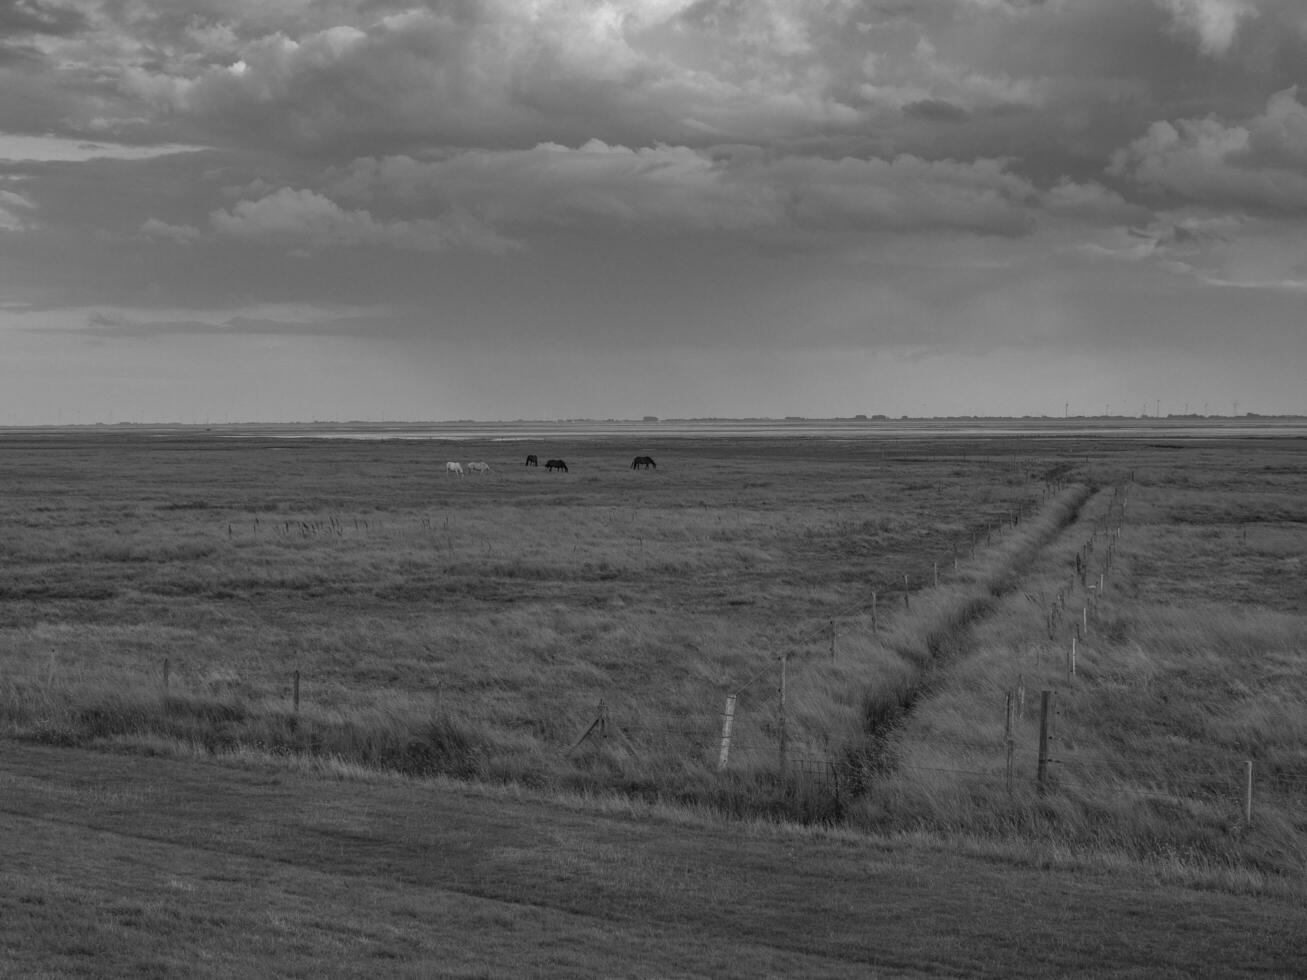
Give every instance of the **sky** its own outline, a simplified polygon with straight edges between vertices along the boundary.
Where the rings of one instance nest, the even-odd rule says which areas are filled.
[[[70,423],[727,417],[1307,413],[1307,3],[1281,0],[0,0],[0,426]]]

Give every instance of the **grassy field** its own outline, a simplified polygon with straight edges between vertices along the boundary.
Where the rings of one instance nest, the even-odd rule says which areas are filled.
[[[945,887],[938,854],[1104,882],[1099,915],[1123,881],[1146,880],[1159,890],[1148,901],[1192,901],[1193,890],[1269,904],[1266,955],[1239,953],[1252,972],[1273,973],[1277,954],[1304,963],[1274,926],[1307,896],[1307,495],[1307,444],[1299,437],[1061,435],[903,433],[892,438],[542,438],[531,442],[224,438],[220,434],[30,433],[0,439],[0,725],[11,738],[81,768],[87,749],[113,753],[114,766],[199,766],[278,774],[302,788],[331,781],[336,807],[408,779],[453,778],[547,801],[584,793],[593,820],[611,806],[669,808],[702,829],[761,819],[797,822],[759,846],[747,888],[821,889],[815,881],[786,879],[786,852],[810,833],[834,834],[840,847],[901,849],[930,891]],[[863,949],[838,969],[876,962],[891,975],[1022,975],[991,951],[923,970]],[[653,856],[621,886],[645,903],[660,874]],[[1133,965],[1124,957],[1103,975],[1157,975],[1162,953]],[[443,472],[448,459],[488,461],[490,473],[458,479]],[[526,452],[568,460],[567,475],[521,466]],[[1039,777],[1041,692],[1053,699],[1042,781]],[[735,696],[728,766],[719,772],[723,707]],[[367,852],[386,867],[404,838],[383,834]],[[729,975],[680,965],[647,975]],[[504,962],[485,972],[468,962],[463,975],[514,975]],[[802,958],[773,971],[824,974]],[[630,470],[631,456],[650,453],[657,470]],[[1058,975],[1086,953],[1074,943]],[[1229,936],[1223,912],[1205,930]],[[228,787],[251,808],[259,793]]]
[[[500,444],[96,440],[16,446],[7,454],[0,578],[10,695],[0,710],[24,735],[56,742],[176,740],[216,749],[260,745],[273,751],[329,753],[417,774],[435,772],[538,783],[686,789],[710,772],[722,696],[792,647],[798,655],[829,647],[829,636],[807,641],[834,621],[847,632],[841,669],[867,674],[865,625],[856,618],[878,591],[877,619],[899,619],[905,585],[919,591],[958,547],[967,549],[1042,489],[1007,460],[907,446],[712,441],[643,444],[661,463],[656,471],[632,471],[624,447],[593,442],[547,449],[571,462],[568,475],[526,468]],[[564,756],[597,715],[600,700],[637,751]],[[461,479],[444,474],[444,460],[455,454],[492,462],[489,475]],[[741,705],[741,754],[763,720]],[[301,677],[301,711],[290,712],[294,672]]]

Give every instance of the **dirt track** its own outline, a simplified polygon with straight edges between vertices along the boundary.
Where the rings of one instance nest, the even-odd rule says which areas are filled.
[[[1024,868],[931,850],[624,815],[445,784],[340,782],[280,770],[0,743],[0,839],[5,843],[0,892],[0,976],[261,975],[761,977],[1301,976],[1307,974],[1303,902],[1179,889],[1129,876]]]

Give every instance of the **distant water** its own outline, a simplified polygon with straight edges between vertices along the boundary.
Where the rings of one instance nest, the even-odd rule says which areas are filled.
[[[210,431],[218,435],[293,438],[380,440],[467,440],[513,442],[555,437],[590,438],[639,436],[645,438],[877,438],[991,436],[1204,438],[1307,437],[1307,418],[1277,419],[1071,419],[920,419],[892,420],[724,419],[636,421],[571,421],[296,424],[213,426]]]
[[[176,436],[201,435],[220,438],[338,439],[365,440],[465,440],[513,442],[555,438],[825,438],[856,439],[1009,436],[1014,437],[1113,437],[1201,439],[1226,438],[1307,437],[1307,417],[1150,419],[1146,418],[1102,417],[1098,418],[943,419],[787,419],[590,420],[467,422],[240,423],[208,425],[128,424],[0,428],[0,433],[16,436],[59,433],[84,437],[100,434]]]

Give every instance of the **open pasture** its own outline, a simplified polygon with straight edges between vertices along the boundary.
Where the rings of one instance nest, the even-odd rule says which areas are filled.
[[[889,737],[887,774],[856,805],[850,819],[865,826],[907,826],[918,820],[946,833],[1059,842],[1083,853],[1116,853],[1188,867],[1266,873],[1300,889],[1307,871],[1307,708],[1307,447],[1300,441],[1196,441],[1178,445],[1106,444],[1083,472],[1093,490],[1061,533],[1051,538],[1023,565],[1017,584],[956,632],[957,656]],[[1042,691],[1052,697],[1044,781],[1038,781]],[[1014,699],[1012,721],[1004,714],[1007,697]]]
[[[528,447],[569,463],[568,474],[523,467],[522,443],[53,435],[5,438],[0,483],[0,713],[0,817],[8,839],[0,950],[17,969],[54,975],[356,975],[379,968],[397,975],[953,976],[1300,976],[1307,961],[1301,927],[1307,870],[1306,457],[1302,440],[1038,437],[606,440],[598,437]],[[736,695],[729,765],[718,772],[723,702]],[[1042,692],[1055,704],[1043,779],[1038,776]],[[481,476],[446,476],[452,459],[491,463]],[[658,469],[630,469],[636,452],[655,457]],[[1006,698],[1022,699],[1005,727]]]
[[[201,435],[178,438],[47,436],[6,443],[0,521],[0,641],[5,648],[6,722],[18,733],[53,741],[162,742],[331,753],[412,772],[440,771],[538,782],[619,778],[649,784],[656,767],[696,771],[709,762],[722,695],[774,657],[782,644],[867,611],[874,591],[886,623],[897,615],[905,594],[933,582],[936,564],[985,546],[996,525],[1043,491],[1010,445],[957,447],[927,442],[731,439],[563,443],[223,439]],[[616,760],[567,759],[567,751],[595,717],[603,700],[612,722],[649,748]],[[528,448],[569,461],[567,474],[522,465]],[[489,473],[461,478],[445,473],[454,458],[486,460]],[[631,469],[635,453],[653,455],[657,469]],[[294,672],[300,673],[300,711],[292,711]],[[600,761],[621,771],[586,775]]]
[[[376,441],[102,433],[13,436],[5,441],[0,522],[0,718],[9,733],[35,742],[168,752],[334,759],[382,770],[706,802],[731,812],[1004,839],[1062,841],[1195,867],[1295,873],[1306,865],[1301,797],[1307,765],[1303,719],[1305,464],[1301,439],[1070,434],[901,434],[879,438],[569,438]],[[1047,778],[1036,782],[1040,690],[1059,699]],[[448,461],[487,461],[490,471],[460,478],[445,471]],[[567,473],[522,465],[528,452],[568,461]],[[1254,762],[1256,820],[1247,825],[1247,762]],[[721,766],[726,704],[733,710],[728,764]],[[1022,700],[1011,725],[1003,717],[1008,693]],[[648,454],[658,467],[632,469],[633,456]]]

